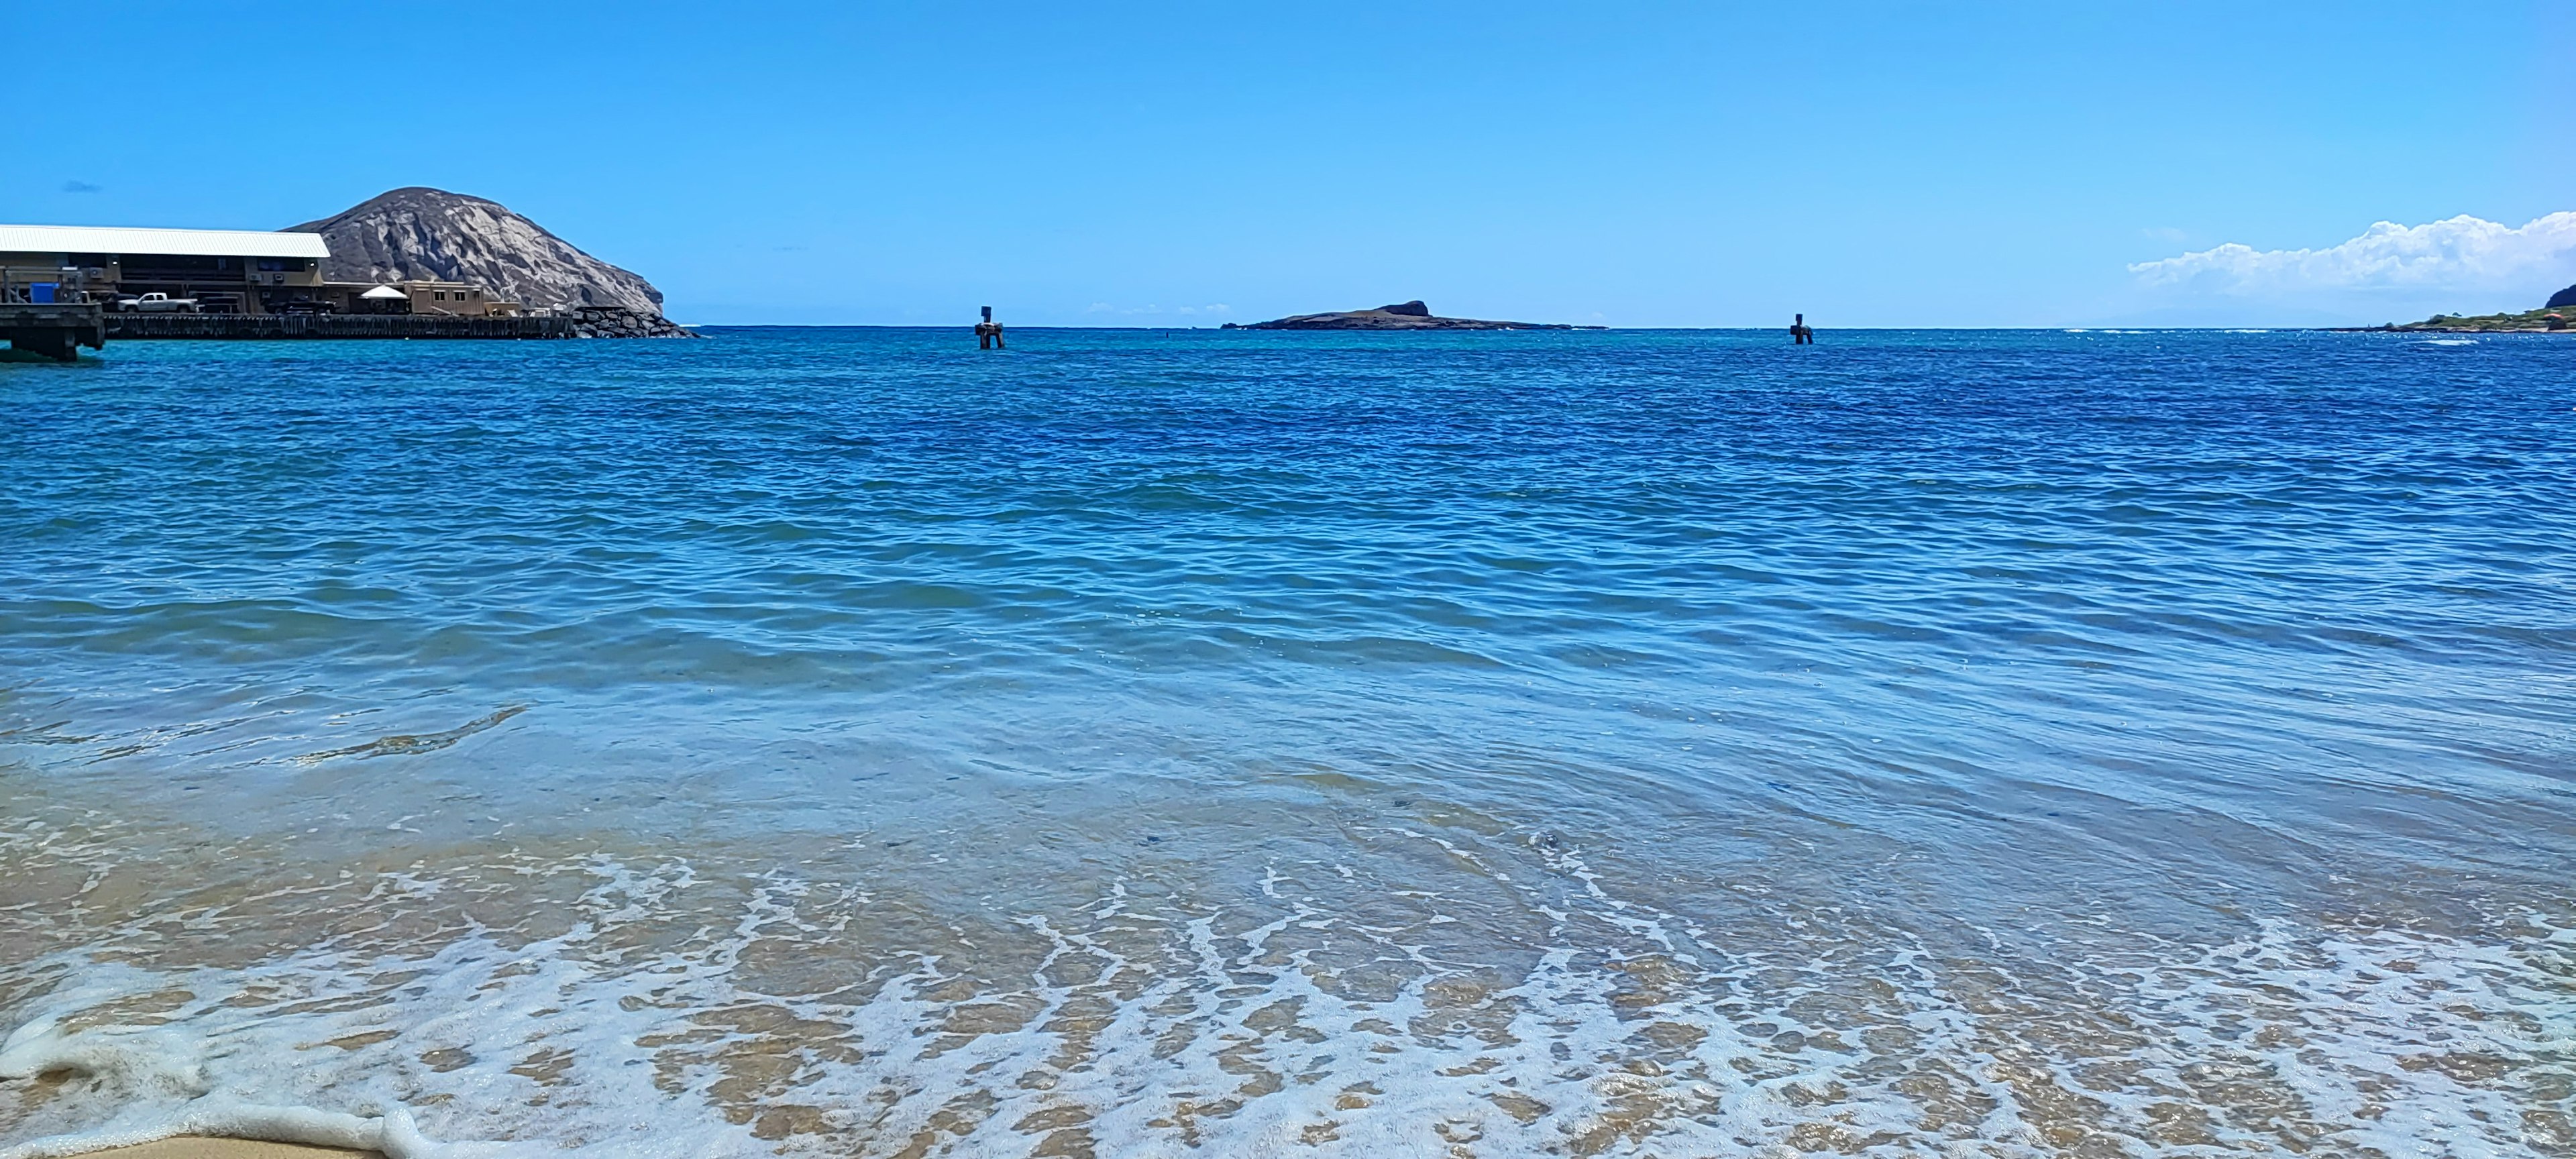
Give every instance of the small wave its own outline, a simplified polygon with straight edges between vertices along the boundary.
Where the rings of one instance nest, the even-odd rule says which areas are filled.
[[[95,736],[69,734],[58,731],[69,725],[69,721],[56,721],[41,725],[0,730],[0,742],[54,745],[79,745],[91,743],[99,739]]]
[[[358,745],[307,754],[298,758],[299,763],[309,764],[340,757],[370,757],[396,755],[414,755],[445,749],[474,734],[492,728],[525,711],[526,705],[512,705],[458,727],[436,733],[391,735]]]
[[[407,1110],[396,1109],[381,1117],[363,1117],[302,1107],[278,1107],[209,1097],[168,1113],[143,1115],[107,1128],[41,1138],[0,1150],[0,1159],[57,1159],[134,1146],[180,1136],[255,1140],[372,1152],[391,1159],[535,1159],[560,1152],[538,1145],[490,1144],[441,1145],[421,1135]]]

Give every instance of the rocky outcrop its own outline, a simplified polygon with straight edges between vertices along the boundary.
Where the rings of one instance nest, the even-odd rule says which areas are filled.
[[[1449,318],[1434,315],[1421,300],[1415,300],[1367,310],[1301,315],[1245,325],[1226,324],[1225,329],[1269,330],[1551,330],[1602,329],[1598,327]]]
[[[335,216],[290,227],[289,232],[322,233],[331,255],[323,264],[326,279],[348,282],[436,280],[470,283],[533,310],[569,310],[581,307],[612,307],[660,320],[662,293],[636,274],[588,255],[525,217],[489,200],[423,187],[391,190]]]
[[[2544,309],[2555,309],[2569,307],[2576,307],[2576,285],[2572,285],[2552,295],[2544,305]]]
[[[690,338],[698,335],[657,314],[612,306],[608,307],[580,307],[573,311],[572,336],[578,338]]]

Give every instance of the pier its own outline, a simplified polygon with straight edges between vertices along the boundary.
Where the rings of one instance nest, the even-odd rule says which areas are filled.
[[[93,303],[46,303],[0,302],[0,339],[6,339],[13,349],[65,361],[75,360],[79,346],[102,349],[108,336],[101,305]]]
[[[62,360],[74,360],[79,347],[101,349],[109,338],[137,340],[510,339],[568,339],[589,336],[602,323],[582,316],[546,315],[497,316],[395,315],[260,315],[115,312],[97,303],[0,303],[0,337],[16,349]]]
[[[408,315],[283,315],[106,313],[105,336],[127,339],[281,340],[328,339],[566,339],[576,337],[576,318],[551,315],[500,316]]]

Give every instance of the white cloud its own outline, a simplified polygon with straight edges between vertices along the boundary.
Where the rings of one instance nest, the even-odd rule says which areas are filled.
[[[2127,267],[2143,284],[2247,295],[2327,291],[2445,291],[2554,289],[2576,275],[2576,212],[2557,212],[2516,228],[2466,215],[2410,227],[2383,220],[2346,242],[2328,248],[2260,251],[2235,243]]]

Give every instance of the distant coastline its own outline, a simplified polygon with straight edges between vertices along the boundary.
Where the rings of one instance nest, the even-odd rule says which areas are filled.
[[[2387,324],[2374,327],[2345,327],[2336,329],[2352,332],[2498,333],[2576,334],[2576,310],[2543,310],[2473,316],[2438,315],[2420,322]]]
[[[2554,293],[2540,308],[2519,312],[2504,312],[2472,316],[2438,314],[2420,322],[2342,329],[2387,332],[2480,333],[2576,333],[2576,285]]]

